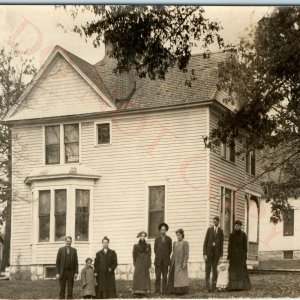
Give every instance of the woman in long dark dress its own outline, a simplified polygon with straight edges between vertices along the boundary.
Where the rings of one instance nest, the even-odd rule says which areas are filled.
[[[241,230],[242,222],[238,220],[235,223],[234,231],[230,235],[229,240],[228,251],[228,255],[227,259],[229,260],[229,283],[228,290],[249,290],[251,287],[246,261],[247,259],[247,237],[246,233]]]
[[[146,242],[147,233],[143,231],[138,234],[137,238],[139,238],[139,242],[133,246],[133,261],[135,269],[134,268],[133,283],[133,294],[143,294],[150,293],[151,289],[151,285],[150,274],[149,270],[151,267],[151,245]]]

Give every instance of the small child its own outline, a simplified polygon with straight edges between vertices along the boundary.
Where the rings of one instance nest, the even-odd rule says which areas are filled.
[[[229,283],[229,279],[228,264],[227,262],[221,262],[218,266],[217,268],[218,272],[217,284],[216,286],[219,291],[225,291],[227,288]]]
[[[95,297],[96,296],[95,291],[95,283],[94,270],[92,266],[92,261],[94,261],[90,258],[87,258],[85,267],[83,268],[81,272],[82,288],[82,294],[84,299],[91,299]]]

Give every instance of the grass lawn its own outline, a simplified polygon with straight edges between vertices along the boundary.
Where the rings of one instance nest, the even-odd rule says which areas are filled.
[[[252,289],[249,291],[233,292],[221,292],[206,294],[204,291],[204,280],[191,280],[190,294],[180,297],[183,298],[229,298],[233,297],[238,298],[278,297],[300,297],[300,274],[275,274],[257,275],[252,274],[250,277],[252,285]],[[0,298],[22,299],[57,298],[59,292],[58,283],[56,280],[22,281],[0,281]],[[119,298],[129,298],[131,294],[130,290],[132,285],[132,281],[117,281],[117,292]],[[80,298],[81,292],[80,282],[76,282],[74,289],[74,297]],[[155,294],[150,297],[159,298]],[[171,298],[176,298],[175,294],[174,296],[168,296]]]

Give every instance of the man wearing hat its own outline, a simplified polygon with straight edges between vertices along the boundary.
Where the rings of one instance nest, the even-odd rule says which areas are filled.
[[[161,276],[162,278],[162,293],[165,294],[167,289],[167,278],[168,270],[170,263],[170,256],[172,252],[172,239],[165,234],[169,230],[169,226],[165,223],[161,223],[158,228],[160,232],[160,236],[155,239],[154,248],[155,258],[155,262],[154,260],[156,278],[155,285],[155,293],[161,293]]]
[[[209,227],[206,234],[203,247],[203,254],[205,262],[206,276],[206,290],[207,292],[211,291],[215,291],[216,287],[217,277],[217,267],[219,260],[223,255],[223,243],[224,239],[223,230],[219,226],[220,221],[217,215],[213,220],[213,226]],[[210,283],[210,279],[211,269],[212,271],[212,289]]]

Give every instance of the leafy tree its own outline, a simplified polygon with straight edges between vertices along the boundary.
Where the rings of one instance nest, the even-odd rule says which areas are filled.
[[[259,151],[265,149],[262,154],[263,172],[254,179],[263,178],[262,185],[267,196],[267,200],[271,205],[272,214],[271,219],[275,223],[279,221],[290,206],[288,202],[288,197],[296,197],[299,192],[300,182],[300,72],[299,64],[300,60],[300,7],[277,7],[270,14],[262,18],[247,38],[242,39],[231,55],[220,66],[219,70],[220,82],[218,88],[226,91],[228,96],[225,101],[238,101],[240,107],[235,111],[226,113],[220,118],[217,129],[212,130],[210,137],[206,141],[206,145],[212,148],[224,141],[231,144],[237,141],[241,143],[246,151],[255,149]]]
[[[32,64],[31,60],[23,59],[17,50],[7,50],[3,48],[0,51],[0,120],[3,119],[12,106],[16,104],[20,96],[24,90],[29,80],[36,71],[35,67]],[[11,224],[11,203],[14,198],[12,187],[12,135],[9,127],[1,123],[0,126],[0,178],[4,185],[3,193],[0,196],[0,204],[6,203],[5,208],[1,213],[2,217],[5,221],[5,236],[3,254],[1,265],[1,270],[2,272],[9,263]]]
[[[174,6],[154,5],[150,6],[142,5],[95,5],[91,6],[76,6],[71,8],[67,6],[64,7],[75,19],[83,13],[87,11],[92,12],[95,16],[94,20],[81,25],[75,25],[73,30],[86,38],[93,38],[93,45],[99,48],[101,40],[108,40],[112,45],[109,55],[118,61],[114,71],[120,73],[135,70],[140,77],[148,77],[152,79],[164,79],[166,74],[170,68],[176,66],[184,72],[187,72],[187,66],[191,56],[191,49],[197,42],[201,42],[202,47],[205,48],[212,43],[217,42],[219,46],[223,46],[223,40],[218,32],[221,28],[217,22],[212,22],[204,17],[204,8],[197,6]]]

